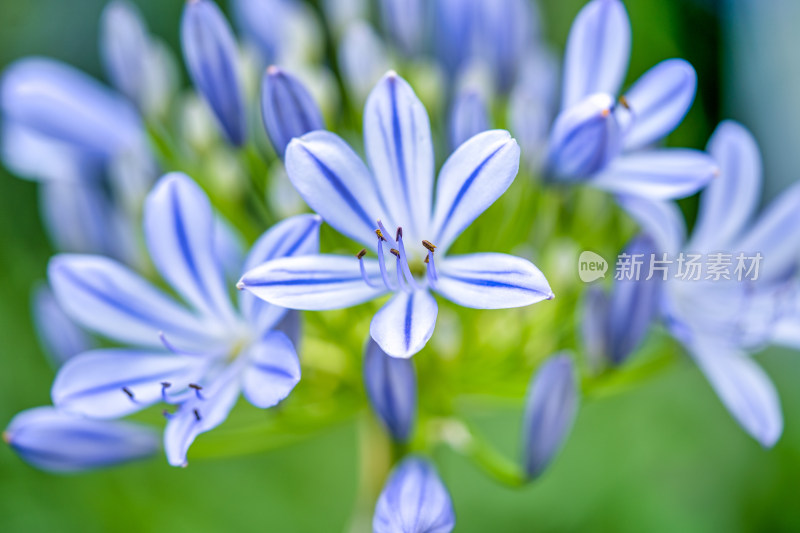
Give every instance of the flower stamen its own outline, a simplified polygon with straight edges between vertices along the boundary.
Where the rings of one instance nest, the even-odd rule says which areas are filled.
[[[396,238],[398,246],[397,255],[399,260],[398,267],[402,266],[404,275],[411,290],[414,290],[418,288],[415,280],[411,272],[403,242],[403,235],[402,226],[397,228]]]
[[[383,250],[383,242],[386,240],[382,233],[380,229],[376,229],[376,233],[378,236],[378,245],[377,249],[379,266],[382,279],[384,284],[386,288],[390,291],[394,290],[389,280],[388,273],[386,268],[384,255]]]
[[[202,420],[201,414],[197,408],[195,408],[194,410],[193,408],[193,412],[195,416],[195,417],[198,422]]]
[[[193,383],[189,383],[188,387],[194,390],[198,399],[203,400],[205,400],[204,396],[202,395],[200,391],[201,391],[203,387],[199,385]]]
[[[366,249],[362,249],[356,256],[359,261],[359,265],[361,274],[364,281],[369,287],[374,288],[380,287],[379,285],[372,282],[369,278],[366,271],[364,264],[363,258],[367,253]]]

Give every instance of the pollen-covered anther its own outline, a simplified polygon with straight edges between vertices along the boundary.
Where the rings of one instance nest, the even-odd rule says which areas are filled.
[[[390,253],[391,253],[397,257],[398,259],[400,258],[400,254],[399,250],[392,248],[390,249]]]
[[[625,109],[630,110],[631,110],[630,104],[629,103],[624,95],[619,96],[619,102]]]
[[[431,252],[434,252],[437,247],[437,246],[427,240],[422,240],[422,244],[425,248]]]
[[[356,257],[360,260],[366,255],[367,251],[366,249],[361,249],[356,255]]]
[[[380,240],[386,242],[387,240],[384,236],[382,231],[378,228],[379,229],[375,229],[375,232],[377,236],[378,236]]]

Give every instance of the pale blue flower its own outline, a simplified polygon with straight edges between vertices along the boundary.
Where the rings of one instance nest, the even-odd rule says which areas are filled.
[[[465,228],[507,190],[516,175],[519,163],[519,148],[507,132],[498,130],[481,133],[460,146],[446,161],[439,175],[434,206],[433,150],[427,113],[409,85],[394,73],[388,73],[376,87],[367,101],[364,113],[364,140],[371,171],[342,139],[330,132],[315,131],[291,142],[286,153],[286,166],[290,180],[312,209],[343,234],[361,242],[377,254],[377,260],[365,257],[366,249],[356,256],[321,255],[272,261],[246,273],[238,286],[275,305],[296,309],[319,310],[349,307],[390,292],[393,296],[373,318],[370,329],[371,336],[388,355],[408,358],[422,349],[433,333],[438,307],[429,289],[462,306],[491,309],[525,306],[554,297],[544,276],[530,261],[509,255],[489,253],[446,257],[447,250]]]
[[[232,304],[224,276],[211,205],[203,191],[187,176],[175,173],[161,179],[146,200],[144,214],[145,237],[152,262],[163,278],[187,305],[180,303],[122,265],[105,257],[82,255],[60,255],[51,260],[48,277],[61,306],[77,322],[91,331],[130,347],[91,350],[69,359],[58,373],[51,393],[56,407],[92,418],[119,418],[161,401],[179,406],[175,413],[166,413],[168,420],[164,438],[167,457],[171,465],[185,465],[187,450],[196,436],[223,422],[241,393],[254,405],[266,409],[286,397],[301,377],[299,362],[291,340],[276,328],[287,311],[265,303],[246,293],[239,294],[238,311]],[[312,215],[301,215],[282,222],[264,234],[252,248],[244,264],[247,270],[269,259],[317,252],[320,219]]]
[[[523,425],[523,447],[524,469],[529,478],[538,477],[552,461],[563,445],[572,427],[578,408],[578,393],[574,366],[571,355],[567,353],[559,353],[548,359],[534,375],[528,390]]]
[[[416,416],[417,400],[417,383],[413,360],[393,357],[385,353],[371,338],[367,344],[364,359],[364,383],[371,406],[395,441],[402,442],[407,441],[412,431]]]
[[[449,533],[455,527],[455,515],[449,493],[439,477],[433,465],[421,457],[409,457],[397,466],[392,472],[378,500],[373,519],[373,532],[378,533]]]
[[[154,429],[143,425],[124,421],[94,420],[63,412],[51,407],[37,407],[17,414],[3,433],[3,438],[20,457],[35,467],[52,472],[63,473],[78,472],[111,466],[154,456],[160,449],[158,434]]]
[[[720,124],[709,142],[708,151],[720,163],[721,175],[702,194],[698,219],[690,240],[686,241],[683,218],[675,204],[632,198],[622,199],[622,204],[657,242],[657,247],[674,261],[680,252],[693,253],[725,252],[732,254],[735,267],[737,254],[743,253],[748,257],[762,256],[757,280],[725,280],[684,281],[671,275],[663,288],[660,310],[666,324],[674,336],[684,344],[727,408],[745,430],[766,447],[774,445],[782,432],[783,422],[777,392],[768,377],[748,354],[778,340],[778,326],[787,318],[797,329],[798,319],[787,315],[791,308],[791,288],[796,286],[795,275],[800,254],[800,185],[791,187],[756,216],[762,179],[759,149],[748,131],[734,122],[727,121]]]
[[[703,152],[693,150],[649,147],[671,132],[682,120],[694,100],[697,82],[695,71],[685,60],[667,59],[646,72],[616,103],[616,98],[626,73],[630,52],[630,21],[620,0],[592,0],[578,14],[570,32],[566,48],[561,111],[551,129],[547,160],[547,172],[551,178],[568,182],[582,182],[610,192],[656,198],[676,198],[692,194],[709,182],[718,172],[715,162]]]
[[[181,22],[181,41],[186,67],[197,90],[208,104],[228,141],[235,146],[241,146],[246,142],[247,132],[247,124],[243,90],[239,66],[238,48],[232,29],[217,5],[212,0],[189,0],[185,6]]]
[[[324,129],[324,122],[319,107],[303,83],[297,78],[288,72],[276,66],[270,66],[263,77],[261,97],[261,106],[263,122],[272,146],[282,159],[287,146],[293,138],[298,137],[315,130]]]

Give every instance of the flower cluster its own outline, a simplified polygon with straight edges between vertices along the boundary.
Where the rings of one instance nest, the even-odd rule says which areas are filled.
[[[576,16],[566,44],[559,106],[557,60],[540,35],[538,13],[527,0],[379,0],[371,23],[360,2],[324,1],[325,25],[336,46],[335,64],[325,63],[322,21],[298,0],[231,0],[240,38],[213,0],[188,0],[179,29],[183,58],[195,92],[181,95],[173,53],[148,30],[138,9],[126,0],[112,0],[101,17],[101,53],[111,88],[53,59],[22,58],[2,75],[3,161],[16,174],[39,182],[42,216],[56,253],[34,298],[37,332],[56,369],[51,405],[22,412],[12,420],[3,436],[25,461],[48,471],[80,471],[149,457],[163,450],[170,465],[187,466],[194,440],[225,422],[241,396],[258,409],[270,409],[275,432],[305,433],[357,414],[365,401],[394,444],[396,464],[379,473],[386,480],[371,519],[375,532],[447,532],[456,524],[452,500],[433,463],[436,447],[448,445],[509,486],[527,483],[542,475],[563,446],[577,415],[582,387],[610,371],[622,372],[657,322],[684,347],[739,424],[766,448],[776,443],[783,424],[777,392],[750,355],[771,343],[800,348],[800,307],[797,268],[800,257],[800,187],[790,188],[758,214],[762,162],[755,140],[743,126],[726,120],[717,127],[705,151],[664,146],[663,139],[679,126],[694,100],[699,77],[683,59],[661,61],[620,94],[631,49],[631,25],[620,0],[591,0]],[[585,286],[563,273],[563,243],[582,239],[545,221],[554,204],[575,202],[578,185],[588,185],[609,215],[586,215],[587,225],[620,235],[619,218],[640,228],[620,252],[626,258],[707,256],[764,258],[757,276],[680,279],[683,261],[662,261],[659,276],[616,276],[610,283]],[[458,378],[467,381],[461,393],[520,391],[522,458],[514,463],[498,453],[444,400]],[[582,346],[560,336],[549,343],[532,344],[519,327],[557,308],[561,290],[582,304],[579,324]],[[691,239],[675,200],[703,191]],[[127,419],[158,404],[165,418],[161,440],[154,425]],[[350,365],[319,365],[338,351],[362,357],[352,380]],[[483,363],[473,375],[458,349],[480,351]],[[478,336],[485,331],[512,338],[508,351]],[[566,309],[553,322],[572,323],[575,309]],[[496,356],[505,363],[487,371]]]

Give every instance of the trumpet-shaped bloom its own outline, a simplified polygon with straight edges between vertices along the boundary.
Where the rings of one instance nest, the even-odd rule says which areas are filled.
[[[394,440],[400,442],[405,442],[410,436],[416,415],[417,399],[417,385],[416,376],[412,360],[392,357],[385,353],[374,341],[370,340],[367,345],[364,360],[364,383],[372,408],[388,430]]]
[[[370,171],[350,147],[333,132],[315,131],[291,142],[286,153],[286,166],[290,180],[309,206],[338,231],[367,245],[378,258],[367,258],[366,248],[354,257],[331,255],[310,256],[273,260],[244,274],[238,286],[275,305],[296,309],[319,310],[349,307],[390,292],[393,296],[372,319],[370,335],[385,352],[394,357],[410,357],[422,349],[432,335],[439,307],[429,290],[465,307],[492,309],[526,306],[554,296],[543,274],[530,261],[505,254],[487,253],[450,257],[445,254],[457,236],[507,189],[518,171],[520,149],[506,131],[488,131],[469,139],[448,158],[439,175],[434,206],[433,150],[427,113],[409,85],[394,73],[390,73],[375,87],[366,104],[364,115],[364,138]]]
[[[78,472],[111,466],[152,456],[159,452],[160,446],[157,431],[149,427],[125,421],[95,420],[60,411],[51,407],[37,407],[17,414],[3,433],[3,438],[25,461],[38,468],[53,472],[63,473]]]
[[[373,519],[373,532],[378,533],[447,533],[453,530],[455,523],[455,516],[450,496],[435,469],[427,460],[417,457],[409,457],[396,467],[391,474],[378,500]]]
[[[186,3],[181,22],[181,41],[187,69],[198,92],[203,96],[217,119],[223,132],[230,143],[236,146],[241,146],[246,142],[247,126],[242,86],[238,64],[238,50],[232,29],[216,4],[209,0],[191,0]]]
[[[574,366],[570,354],[562,353],[554,356],[543,365],[533,377],[528,393],[523,428],[524,469],[529,478],[538,477],[550,463],[562,447],[573,424],[578,408],[578,394]]]
[[[270,66],[263,77],[262,88],[262,116],[265,128],[271,143],[276,152],[283,158],[288,143],[294,138],[315,130],[324,129],[324,123],[320,109],[309,92],[300,80],[291,74],[276,66]]]
[[[630,53],[630,21],[620,0],[592,0],[578,13],[569,35],[565,57],[561,113],[557,117],[551,130],[547,160],[547,172],[555,179],[566,181],[581,181],[609,192],[662,199],[682,197],[694,193],[710,181],[719,172],[712,158],[700,151],[682,149],[647,148],[668,134],[680,123],[693,102],[697,83],[695,71],[686,61],[679,59],[665,60],[648,71],[616,103],[616,98],[626,72]]]
[[[719,163],[722,170],[720,177],[708,187],[702,196],[698,220],[690,240],[686,242],[683,220],[675,204],[632,198],[623,199],[623,205],[656,241],[659,249],[675,258],[681,251],[706,253],[725,251],[731,254],[761,255],[763,259],[757,279],[706,281],[685,281],[671,277],[664,285],[659,307],[666,324],[674,336],[684,344],[727,408],[746,431],[766,447],[772,446],[781,435],[783,422],[777,392],[768,377],[747,354],[774,340],[778,327],[786,316],[786,301],[800,254],[800,185],[787,190],[761,213],[755,217],[761,183],[761,163],[757,145],[747,130],[733,122],[727,121],[720,124],[709,142],[708,151]],[[792,326],[797,329],[797,319],[794,315]]]
[[[165,449],[170,465],[185,465],[187,450],[196,436],[222,423],[241,392],[254,405],[265,409],[276,404],[288,395],[300,378],[300,365],[291,340],[275,329],[287,311],[265,303],[248,294],[240,294],[238,310],[232,304],[223,273],[222,249],[215,242],[215,221],[209,200],[196,184],[183,174],[170,174],[161,179],[146,200],[144,218],[146,242],[155,268],[187,305],[180,303],[119,263],[100,256],[58,255],[49,265],[49,280],[62,308],[84,327],[130,347],[92,350],[71,358],[59,371],[52,389],[53,403],[61,409],[95,418],[119,418],[161,401],[179,406],[175,412],[166,414]],[[318,246],[319,217],[302,214],[278,224],[257,241],[244,263],[248,269],[266,260],[315,252]]]

